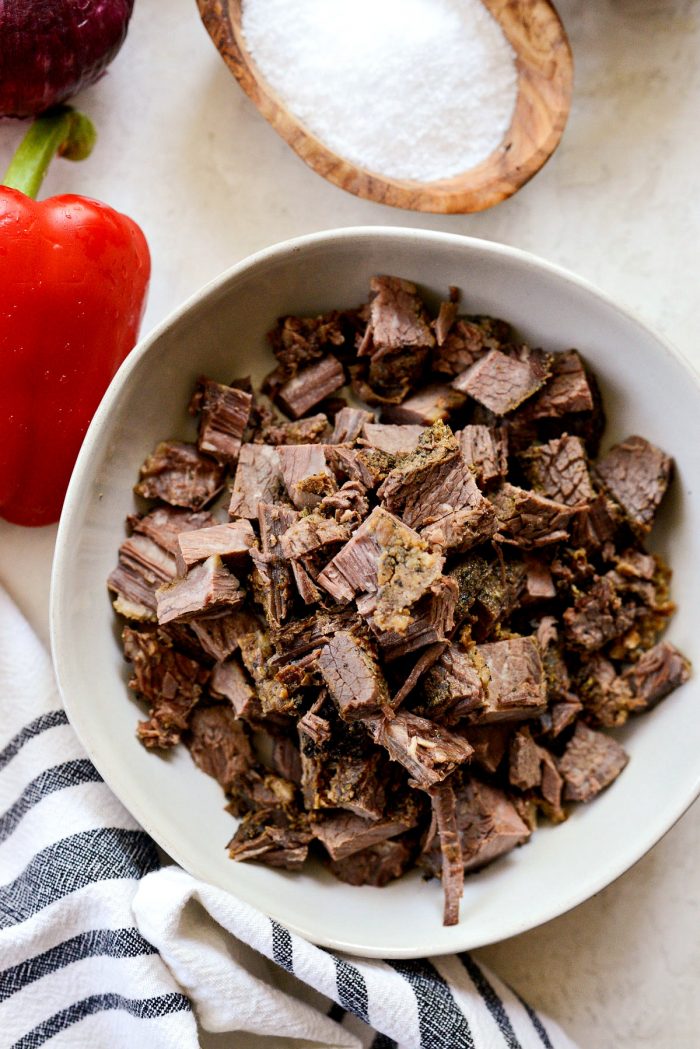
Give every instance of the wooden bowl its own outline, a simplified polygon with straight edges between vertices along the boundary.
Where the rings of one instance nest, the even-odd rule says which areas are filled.
[[[566,33],[555,9],[547,0],[482,0],[499,24],[515,52],[518,77],[518,92],[512,122],[500,146],[481,163],[459,175],[430,183],[388,178],[358,166],[331,150],[289,110],[259,72],[247,48],[241,25],[242,0],[196,0],[203,23],[238,82],[268,122],[310,167],[339,187],[369,200],[402,208],[437,213],[463,213],[484,210],[511,196],[543,166],[559,143],[570,108],[573,73],[572,55]]]

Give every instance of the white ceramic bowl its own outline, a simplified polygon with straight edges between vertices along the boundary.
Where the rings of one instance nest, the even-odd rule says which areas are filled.
[[[132,490],[140,463],[160,438],[193,436],[193,422],[185,411],[194,379],[203,372],[223,381],[249,373],[260,379],[272,362],[263,337],[279,314],[316,312],[366,301],[370,275],[389,272],[416,281],[437,300],[451,283],[461,287],[468,311],[499,315],[514,323],[528,342],[553,350],[579,347],[601,381],[609,422],[606,445],[631,433],[641,433],[675,456],[678,474],[654,535],[654,544],[675,566],[674,595],[679,607],[668,636],[700,665],[697,614],[698,569],[692,539],[700,533],[700,457],[696,440],[700,387],[690,367],[658,337],[587,283],[553,266],[512,248],[443,233],[403,229],[365,228],[327,232],[291,241],[260,252],[208,285],[139,345],[119,370],[94,419],[77,462],[61,518],[54,569],[51,611],[53,653],[66,710],[89,755],[113,791],[166,852],[190,872],[239,896],[318,944],[368,956],[411,957],[474,948],[521,932],[556,916],[603,888],[640,858],[674,823],[700,791],[700,697],[697,677],[620,734],[632,758],[618,782],[587,807],[580,805],[562,827],[540,829],[529,843],[466,881],[459,925],[444,929],[440,883],[423,881],[416,872],[384,889],[345,886],[317,867],[298,875],[230,861],[224,848],[234,828],[217,783],[196,769],[184,747],[163,759],[148,752],[135,740],[135,724],[143,709],[128,692],[117,627],[105,585],[124,534],[124,516],[135,506]]]

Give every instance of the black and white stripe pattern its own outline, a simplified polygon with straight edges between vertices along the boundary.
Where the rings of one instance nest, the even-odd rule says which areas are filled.
[[[7,597],[0,592],[0,971],[0,1030],[3,1049],[36,1049],[44,1045],[148,1045],[150,1049],[194,1049],[200,1044],[192,1004],[203,1027],[214,1031],[249,1031],[343,1049],[573,1049],[567,1038],[468,956],[390,962],[347,958],[313,946],[234,897],[195,880],[177,867],[160,868],[155,846],[116,801],[84,753],[57,702],[49,659]]]

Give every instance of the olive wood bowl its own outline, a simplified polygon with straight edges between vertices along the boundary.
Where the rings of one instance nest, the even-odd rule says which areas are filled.
[[[546,0],[482,0],[499,24],[515,52],[518,77],[517,99],[511,124],[500,146],[481,163],[459,175],[437,181],[424,182],[389,178],[355,165],[326,146],[286,106],[260,73],[247,49],[241,26],[242,0],[196,0],[202,21],[231,72],[267,121],[311,168],[339,187],[376,202],[407,209],[439,213],[463,213],[484,210],[510,197],[544,165],[559,143],[568,115],[572,93],[573,63],[568,39],[555,8]]]

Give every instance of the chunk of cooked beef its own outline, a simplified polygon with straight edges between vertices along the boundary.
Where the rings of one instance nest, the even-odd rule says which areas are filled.
[[[453,724],[470,713],[481,708],[485,700],[485,685],[489,678],[475,645],[468,650],[451,642],[445,648],[442,654],[426,675],[423,686],[423,697],[416,709],[427,717],[436,718],[449,724]]]
[[[597,406],[597,395],[592,378],[588,374],[579,353],[574,349],[553,355],[551,377],[537,395],[528,405],[528,414],[532,419],[561,418],[573,413],[592,412]]]
[[[417,824],[419,809],[408,796],[394,811],[379,819],[367,819],[349,812],[316,814],[312,823],[314,836],[322,843],[333,861],[341,860],[382,841],[401,835],[412,829]]]
[[[291,738],[285,735],[276,735],[273,739],[271,758],[271,764],[276,773],[289,782],[301,786],[301,762],[299,748]]]
[[[209,616],[198,616],[190,621],[189,628],[193,631],[202,650],[215,661],[224,661],[239,647],[239,636],[257,627],[257,622],[247,610],[237,609],[233,611],[226,611]]]
[[[195,709],[190,721],[188,746],[193,759],[200,769],[217,780],[226,792],[234,790],[237,782],[249,771],[255,760],[246,728],[231,708],[223,705]]]
[[[497,415],[504,415],[514,410],[541,388],[551,374],[552,355],[524,346],[510,348],[507,354],[498,349],[491,350],[454,379],[452,386],[459,391],[465,393]]]
[[[464,862],[464,870],[469,871],[478,869],[527,841],[532,829],[524,822],[511,801],[503,791],[474,778],[469,778],[455,791],[457,824]],[[422,862],[433,874],[439,875],[443,857],[436,841],[423,853]]]
[[[430,789],[430,794],[441,854],[441,867],[440,871],[444,895],[444,907],[443,924],[447,926],[456,925],[459,920],[459,907],[464,885],[464,860],[460,833],[457,818],[455,793],[450,782],[446,781]]]
[[[234,836],[229,843],[228,850],[231,859],[241,861],[255,860],[272,866],[295,870],[302,866],[308,855],[308,847],[313,837],[306,814],[288,806],[249,812],[243,818]]]
[[[184,576],[188,568],[197,563],[205,560],[212,555],[217,555],[237,565],[243,564],[247,559],[249,551],[255,542],[255,535],[249,520],[242,519],[232,522],[198,529],[194,531],[183,531],[177,535],[176,563],[179,576]]]
[[[655,515],[668,486],[671,475],[672,461],[668,455],[642,437],[632,436],[615,446],[603,457],[596,462],[595,474],[610,495],[618,502],[631,526],[642,537],[651,529]]]
[[[379,842],[342,859],[329,862],[329,869],[340,881],[356,886],[367,885],[382,887],[402,876],[411,866],[415,852],[415,845],[411,837],[405,835]]]
[[[402,523],[397,517],[377,506],[341,550],[319,575],[317,581],[338,601],[350,601],[358,593],[377,594],[377,602],[373,610],[377,624],[382,629],[406,628],[411,620],[408,610],[440,576],[444,560],[441,556],[430,552],[427,545],[414,530]]]
[[[449,299],[451,300],[441,302],[439,308],[438,315],[434,322],[433,326],[435,335],[435,341],[438,347],[442,347],[445,343],[457,316],[458,306],[458,300]]]
[[[506,477],[508,470],[508,448],[507,429],[503,427],[491,427],[479,424],[473,424],[465,427],[456,434],[459,441],[463,458],[473,471],[479,483],[485,486],[493,482]]]
[[[368,644],[349,630],[341,630],[334,634],[322,650],[318,658],[318,667],[331,695],[338,707],[341,717],[347,720],[374,715],[389,704],[389,694],[384,676]]]
[[[446,551],[465,551],[491,537],[496,532],[497,520],[493,506],[482,494],[469,467],[460,455],[443,477],[416,491],[407,499],[403,515],[405,520],[420,528],[422,538]]]
[[[325,793],[325,801],[328,806],[334,808],[341,808],[368,819],[380,819],[384,814],[386,803],[386,794],[382,778],[383,758],[381,752],[375,751],[365,756],[340,755],[333,763]]]
[[[323,496],[331,493],[336,487],[331,471],[326,463],[324,446],[316,444],[306,445],[280,446],[276,449],[280,459],[282,475],[289,497],[297,509],[311,508],[317,505]]]
[[[384,423],[366,423],[363,428],[363,435],[368,446],[381,452],[385,452],[391,455],[409,454],[415,451],[420,437],[426,427],[416,424],[401,425]]]
[[[203,376],[199,379],[190,406],[190,412],[194,414],[199,413],[198,446],[201,452],[207,453],[221,463],[226,464],[235,462],[239,454],[244,433],[247,426],[253,401],[252,394],[246,391],[221,384]]]
[[[513,736],[510,742],[508,776],[510,784],[521,790],[529,790],[540,785],[542,778],[541,765],[542,761],[540,749],[534,739],[528,726],[521,726]]]
[[[149,720],[140,722],[137,728],[138,737],[149,748],[167,748],[179,743],[183,731],[188,727],[192,710],[198,702],[210,673],[200,664],[174,649],[169,639],[158,630],[138,631],[126,626],[121,634],[125,659],[132,663],[133,673],[128,686],[149,705]]]
[[[271,663],[272,651],[269,635],[257,624],[239,636],[239,644],[241,660],[252,679],[265,717],[274,717],[279,714],[293,715],[298,713],[298,701],[287,685],[277,680],[274,674],[274,668]]]
[[[551,737],[556,738],[573,724],[583,709],[583,705],[575,695],[569,694],[566,700],[553,703],[548,716],[548,722],[545,726],[545,730]],[[544,722],[547,714],[539,720]]]
[[[330,354],[320,360],[300,370],[296,374],[281,385],[276,392],[276,399],[287,414],[294,419],[298,419],[345,384],[345,375],[343,367],[336,357]]]
[[[185,621],[197,615],[238,608],[243,604],[245,593],[240,587],[237,577],[228,570],[218,555],[212,555],[200,564],[196,564],[189,569],[185,577],[163,585],[156,592],[158,622],[162,625],[175,621]]]
[[[611,737],[592,729],[579,721],[562,757],[559,761],[559,770],[565,781],[564,796],[567,800],[587,802],[614,781],[627,764],[628,756],[620,744]]]
[[[460,451],[459,444],[451,430],[443,422],[438,422],[423,431],[419,438],[415,452],[401,458],[387,476],[377,493],[388,511],[401,512],[407,501],[418,491],[429,485],[437,485],[445,478],[453,464],[459,459]]]
[[[254,567],[251,577],[251,586],[255,599],[262,608],[269,627],[278,627],[288,617],[292,599],[292,578],[289,565],[282,555],[281,539],[297,519],[297,513],[289,507],[261,502],[258,506],[258,520],[260,531],[261,551],[251,550]]]
[[[127,518],[127,522],[133,532],[146,536],[171,555],[176,556],[178,552],[178,536],[183,532],[190,532],[215,525],[216,521],[209,511],[192,512],[186,509],[164,506],[157,506],[144,516],[132,515]]]
[[[367,616],[369,625],[376,637],[381,656],[388,662],[397,660],[422,647],[445,642],[454,627],[454,615],[457,599],[457,587],[453,580],[441,577],[429,588],[425,596],[415,603],[410,609],[410,623],[400,631],[382,629],[377,622],[376,610],[380,607],[374,595],[359,599],[357,603],[358,611]]]
[[[635,618],[635,611],[633,606],[622,598],[614,574],[610,571],[604,575],[597,577],[589,589],[579,593],[570,607],[565,610],[563,617],[566,638],[572,647],[588,652],[592,652],[600,648],[608,642],[618,637],[631,627]]]
[[[258,444],[244,444],[241,448],[228,512],[230,516],[251,519],[257,518],[259,502],[273,503],[278,500],[283,487],[281,467],[276,448]]]
[[[460,765],[470,760],[473,750],[466,740],[441,726],[405,710],[401,710],[389,718],[385,717],[366,722],[375,742],[386,748],[391,759],[403,765],[409,773],[415,785],[423,789],[427,789],[442,781]]]
[[[595,652],[581,662],[575,681],[576,693],[582,702],[584,719],[590,724],[596,727],[614,728],[624,724],[634,707],[631,688],[625,678],[618,673],[613,663],[599,652]]]
[[[422,383],[429,351],[428,347],[405,348],[395,353],[387,353],[378,358],[371,358],[368,367],[366,359],[361,359],[359,363],[349,367],[352,389],[356,396],[369,405],[379,405],[383,406],[399,404]]]
[[[573,544],[589,551],[597,551],[607,543],[615,540],[618,531],[622,522],[622,513],[615,503],[603,493],[599,493],[580,509],[572,521],[571,531]]]
[[[554,438],[547,443],[536,446],[521,454],[520,459],[532,488],[553,500],[569,506],[588,504],[596,498],[589,471],[585,447],[580,437],[564,434],[560,437]]]
[[[323,497],[317,508],[319,513],[324,516],[333,518],[338,524],[345,525],[352,529],[362,522],[369,512],[369,503],[365,487],[358,480],[346,480],[338,490]]]
[[[374,423],[375,413],[352,407],[344,407],[336,414],[334,428],[332,434],[328,440],[328,444],[354,443],[361,434],[365,426]]]
[[[175,506],[199,510],[213,499],[223,488],[225,468],[212,458],[201,453],[194,444],[178,441],[166,441],[158,444],[154,452],[146,458],[139,472],[140,480],[134,489],[137,494],[149,499],[160,499]]]
[[[498,533],[504,541],[525,549],[536,549],[550,544],[567,540],[572,516],[576,513],[576,509],[542,496],[537,493],[506,483],[489,498],[495,509],[498,525]]]
[[[624,672],[623,678],[632,691],[635,712],[651,709],[667,695],[688,680],[690,669],[690,663],[672,643],[664,641],[657,644],[642,654],[638,661]]]
[[[129,619],[140,621],[156,621],[156,590],[162,585],[174,579],[176,572],[175,558],[146,535],[134,534],[122,543],[119,550],[118,564],[108,578],[107,588],[116,595],[113,604],[115,611]]]
[[[514,337],[512,329],[507,323],[490,317],[465,317],[457,318],[443,339],[433,351],[431,364],[434,371],[440,374],[454,377],[465,371],[490,350],[498,349],[512,342]]]
[[[337,311],[332,311],[326,314],[310,317],[286,316],[279,318],[275,326],[268,334],[268,340],[286,378],[296,375],[300,367],[317,360],[332,348],[343,347],[346,341],[346,334],[343,329],[342,314]]]
[[[262,717],[262,709],[257,697],[256,693],[237,659],[230,659],[224,662],[217,663],[213,669],[209,685],[209,689],[212,695],[218,698],[225,699],[230,703],[237,717],[249,720],[256,720]]]
[[[486,637],[518,607],[525,582],[526,571],[522,561],[492,560],[479,553],[471,553],[451,570],[449,575],[458,584],[458,598],[455,614],[456,621],[469,620],[473,636],[478,640]]]
[[[535,637],[541,656],[544,669],[548,702],[564,701],[568,702],[572,700],[571,689],[571,680],[559,636],[558,622],[554,616],[544,616],[538,624]]]
[[[441,641],[429,645],[417,658],[410,671],[401,684],[398,690],[393,697],[391,703],[392,707],[397,708],[414,690],[423,676],[441,656],[447,645],[447,641]]]
[[[486,686],[486,695],[483,707],[470,716],[473,720],[484,722],[519,719],[538,716],[546,709],[546,686],[543,666],[538,647],[534,639],[530,637],[512,637],[506,640],[476,646],[478,655],[484,663],[489,676]]]
[[[512,724],[495,722],[484,725],[461,724],[457,731],[473,748],[472,764],[477,766],[490,773],[496,773],[502,763],[508,749],[513,730]]]
[[[328,417],[323,413],[319,413],[313,416],[289,422],[279,419],[271,420],[265,423],[255,438],[256,443],[276,446],[281,445],[288,445],[322,443],[326,437],[330,429]]]
[[[445,384],[431,384],[418,391],[399,404],[392,404],[384,406],[381,414],[382,422],[428,427],[439,421],[445,422],[465,404],[466,399],[464,394]]]
[[[523,603],[531,604],[536,602],[552,600],[556,597],[556,590],[550,569],[544,561],[532,555],[525,555],[524,560],[526,572],[524,589],[522,595]]]
[[[387,276],[371,277],[370,284],[372,295],[370,303],[370,323],[371,339],[365,340],[365,353],[374,357],[381,357],[387,354],[413,347],[432,347],[435,341],[430,328],[427,312],[414,284],[399,278]],[[359,355],[364,354],[361,347]]]

